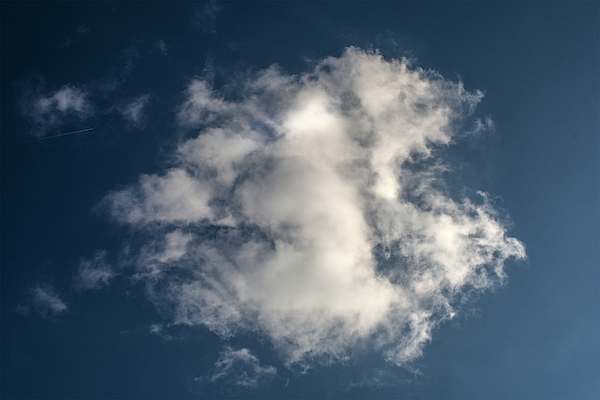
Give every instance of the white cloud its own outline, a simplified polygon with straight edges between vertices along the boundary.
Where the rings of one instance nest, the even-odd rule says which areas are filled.
[[[122,191],[114,192],[107,197],[112,206],[112,213],[117,219],[132,224],[144,225],[154,222],[174,223],[179,222],[199,222],[206,219],[210,220],[214,214],[208,203],[213,193],[209,184],[197,179],[182,168],[173,168],[165,176],[149,175],[143,175],[140,179],[140,183],[137,187]]]
[[[156,280],[160,278],[173,266],[184,261],[189,258],[188,251],[188,244],[192,239],[192,235],[183,233],[179,228],[166,234],[157,240],[149,240],[141,249],[136,261],[137,269],[137,273],[133,276],[135,280],[148,279]]]
[[[93,107],[88,98],[89,96],[85,89],[80,88],[70,85],[64,85],[62,88],[51,93],[47,93],[43,88],[43,82],[34,90],[29,90],[25,92],[21,100],[21,109],[22,115],[31,121],[36,128],[35,136],[44,136],[48,130],[53,127],[62,125],[67,118],[73,118],[81,121],[85,120],[93,114]]]
[[[36,286],[29,289],[28,294],[30,303],[37,312],[45,318],[49,318],[68,311],[69,307],[59,296],[51,285],[47,284],[39,284]]]
[[[240,84],[234,100],[228,100],[201,79],[192,80],[186,91],[187,100],[177,109],[180,126],[200,130],[198,137],[181,142],[174,157],[174,165],[162,174],[142,175],[138,183],[109,194],[105,200],[114,218],[137,229],[143,237],[153,237],[138,250],[137,277],[146,280],[149,298],[162,310],[170,310],[173,324],[203,325],[225,338],[242,331],[260,333],[271,341],[287,366],[310,366],[315,359],[342,360],[358,348],[370,345],[388,361],[403,366],[420,356],[436,324],[453,317],[463,294],[484,290],[504,281],[503,263],[510,257],[525,258],[524,244],[506,235],[506,229],[485,193],[478,200],[458,197],[443,179],[451,172],[440,157],[439,148],[452,144],[458,126],[475,108],[482,98],[481,92],[467,92],[460,83],[449,82],[434,72],[411,67],[406,60],[384,60],[380,55],[350,48],[341,57],[324,59],[311,73],[290,77],[272,66]],[[222,360],[220,369],[227,371],[229,363]]]
[[[233,106],[216,97],[209,83],[201,80],[193,80],[190,84],[186,91],[187,100],[181,106],[178,113],[178,119],[180,124],[191,127],[197,125],[206,119],[212,117],[216,113],[225,111]]]
[[[98,289],[109,285],[109,281],[113,279],[116,275],[112,268],[106,262],[106,251],[100,251],[95,254],[94,258],[90,260],[82,259],[79,265],[77,274],[75,277],[75,285],[78,290],[89,290]]]
[[[167,342],[173,340],[172,336],[165,333],[164,325],[160,324],[153,324],[149,326],[149,331],[151,334],[159,336],[163,342]]]
[[[213,382],[220,380],[226,380],[237,386],[248,387],[256,387],[260,380],[276,376],[277,370],[274,366],[261,366],[258,358],[245,348],[235,350],[228,346],[221,352],[220,357],[216,363],[216,368],[210,379]]]

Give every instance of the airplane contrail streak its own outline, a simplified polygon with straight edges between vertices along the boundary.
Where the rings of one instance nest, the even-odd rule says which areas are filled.
[[[16,145],[28,143],[41,141],[55,138],[60,137],[86,132],[93,130],[95,128],[85,128],[87,129],[83,129],[71,132],[56,135],[38,138],[12,144],[12,145]]]

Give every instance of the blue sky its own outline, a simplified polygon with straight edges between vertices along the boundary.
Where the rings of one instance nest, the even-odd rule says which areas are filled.
[[[599,3],[593,2],[118,2],[1,3],[2,270],[1,393],[3,398],[444,398],[592,399],[600,397],[600,236]]]

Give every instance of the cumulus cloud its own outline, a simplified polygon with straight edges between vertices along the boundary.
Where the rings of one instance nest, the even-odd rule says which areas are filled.
[[[79,121],[83,121],[90,117],[93,113],[93,107],[89,99],[89,95],[85,89],[71,85],[65,85],[56,91],[47,93],[43,80],[39,82],[37,87],[25,89],[20,102],[22,115],[30,121],[35,127],[34,136],[44,136],[48,130],[56,126],[60,126],[68,119],[74,119]]]
[[[117,275],[106,261],[106,251],[100,251],[95,254],[94,259],[82,259],[79,265],[77,274],[75,277],[75,285],[78,290],[92,290],[101,288],[108,285],[110,281]]]
[[[69,308],[67,304],[60,298],[54,287],[46,283],[41,283],[28,289],[28,305],[21,305],[16,309],[24,315],[28,314],[31,307],[40,314],[43,318],[50,318],[62,313],[67,312]]]
[[[180,126],[198,131],[198,136],[179,143],[172,166],[164,173],[140,176],[139,182],[108,194],[104,201],[114,219],[135,229],[143,240],[134,262],[138,279],[145,280],[149,298],[176,324],[203,325],[224,338],[243,332],[259,333],[270,340],[287,366],[309,366],[317,360],[341,360],[367,347],[381,354],[386,361],[402,366],[418,358],[437,324],[454,316],[466,295],[493,287],[505,280],[504,263],[509,258],[525,258],[524,244],[507,236],[503,218],[484,192],[476,196],[460,196],[445,180],[452,171],[441,156],[482,98],[482,93],[466,91],[461,83],[450,82],[435,72],[412,67],[407,60],[387,60],[376,53],[350,48],[340,57],[328,57],[306,74],[291,77],[273,66],[219,92],[201,78],[192,80],[185,92],[186,99],[177,110]],[[253,355],[228,350],[219,362],[217,378],[229,370],[237,358],[258,366]]]
[[[235,350],[228,346],[221,353],[219,358],[215,365],[215,371],[210,377],[210,381],[215,382],[221,380],[227,381],[237,386],[246,387],[256,387],[260,380],[267,379],[276,375],[277,369],[272,366],[262,366],[258,358],[245,348]]]

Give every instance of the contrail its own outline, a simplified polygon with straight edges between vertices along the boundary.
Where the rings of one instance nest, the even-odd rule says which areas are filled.
[[[93,130],[95,128],[85,128],[87,129],[83,129],[71,132],[56,135],[38,138],[30,140],[19,142],[8,146],[11,146],[18,145],[28,143],[41,141],[65,136],[86,132]]]

